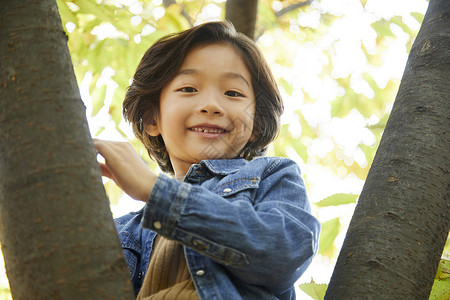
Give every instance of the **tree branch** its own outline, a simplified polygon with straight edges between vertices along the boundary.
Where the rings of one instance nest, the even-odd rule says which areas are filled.
[[[296,3],[288,6],[275,13],[275,15],[278,19],[279,18],[283,15],[298,8],[311,4],[313,0],[307,0],[305,1]]]
[[[297,4],[293,4],[286,7],[277,12],[274,12],[274,14],[278,20],[281,16],[282,16],[294,10],[307,5],[311,4],[313,0],[306,0],[306,1],[295,3]],[[265,30],[263,27],[260,31],[259,29],[255,37],[255,41],[256,41],[264,34]]]
[[[231,22],[235,27],[237,31],[242,33],[248,36],[249,38],[254,39],[255,34],[256,20],[258,0],[228,0],[226,3],[226,14],[225,18]]]

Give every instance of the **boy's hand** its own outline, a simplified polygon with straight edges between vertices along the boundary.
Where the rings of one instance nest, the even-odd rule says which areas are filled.
[[[156,180],[156,175],[152,172],[138,155],[131,145],[130,143],[99,140],[100,139],[94,139],[94,144],[99,154],[103,156],[105,160],[105,163],[99,163],[101,169],[102,175],[112,179],[119,187],[131,197],[137,200],[147,201]]]

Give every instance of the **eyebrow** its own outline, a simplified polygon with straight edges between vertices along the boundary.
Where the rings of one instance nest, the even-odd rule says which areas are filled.
[[[220,76],[224,78],[237,79],[242,80],[249,88],[250,86],[250,84],[246,78],[242,75],[238,73],[232,72],[226,72],[224,73]],[[180,70],[176,76],[182,75],[186,75],[195,74],[193,75],[200,73],[198,70],[194,69],[182,69],[184,70]]]

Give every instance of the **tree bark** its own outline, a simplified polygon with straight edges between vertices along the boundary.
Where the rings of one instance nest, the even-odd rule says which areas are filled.
[[[428,299],[438,265],[450,227],[450,103],[449,99],[450,93],[450,2],[446,0],[431,0],[421,28],[412,48],[393,108],[353,217],[326,294],[325,299],[357,299],[361,297],[365,299]]]
[[[67,39],[62,28],[55,0],[1,0],[0,8],[0,238],[12,294],[15,299],[134,299],[132,288],[128,278],[128,273],[101,180],[94,147],[88,130],[84,106],[80,97],[66,43]]]
[[[242,33],[248,36],[249,38],[254,39],[255,33],[256,20],[257,12],[257,8],[258,0],[228,0],[226,3],[226,14],[225,18],[231,22],[235,27],[237,31]]]

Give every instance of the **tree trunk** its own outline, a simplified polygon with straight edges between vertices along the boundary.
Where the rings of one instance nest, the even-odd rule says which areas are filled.
[[[258,0],[228,0],[226,3],[226,19],[230,21],[235,27],[237,31],[242,33],[248,36],[249,38],[254,39],[257,12],[257,8]]]
[[[62,29],[55,0],[1,0],[0,5],[0,218],[0,238],[12,294],[15,299],[133,299],[132,287],[128,278],[128,273],[101,180],[94,147],[88,130],[84,107],[79,94],[66,42],[67,38]]]
[[[450,2],[446,0],[430,0],[429,7],[419,33],[412,48],[393,108],[353,217],[326,294],[326,299],[428,299],[441,255],[450,227],[450,100],[450,51]]]

